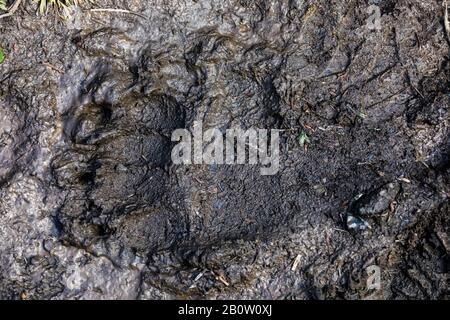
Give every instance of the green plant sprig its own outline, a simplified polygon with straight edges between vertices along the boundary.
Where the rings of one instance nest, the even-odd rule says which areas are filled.
[[[0,10],[6,11],[7,9],[7,4],[6,0],[0,0]]]

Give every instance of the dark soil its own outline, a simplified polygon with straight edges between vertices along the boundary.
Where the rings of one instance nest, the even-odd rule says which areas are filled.
[[[144,15],[76,10],[72,18],[63,23],[53,13],[39,17],[28,1],[11,17],[0,20],[0,45],[7,58],[0,66],[0,299],[168,299],[173,298],[238,299],[450,299],[450,217],[449,213],[450,85],[449,41],[445,30],[442,0],[417,1],[405,0],[362,1],[170,0],[98,1],[94,7],[127,9]],[[275,176],[260,176],[258,166],[176,166],[171,163],[171,132],[178,128],[192,129],[193,122],[202,120],[204,127],[281,129],[281,171]],[[382,14],[381,31],[366,28],[369,4],[379,4]],[[367,290],[367,266],[381,267],[382,290]],[[309,137],[307,148],[297,141],[302,133]]]

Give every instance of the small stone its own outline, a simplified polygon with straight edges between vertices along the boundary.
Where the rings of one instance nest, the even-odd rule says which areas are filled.
[[[363,231],[371,228],[370,224],[368,222],[361,218],[350,215],[348,215],[347,218],[347,225],[348,229],[358,231]]]
[[[400,190],[400,186],[399,183],[390,183],[365,196],[361,197],[356,204],[356,211],[358,215],[365,216],[377,215],[381,214],[390,208],[391,203],[395,200]]]

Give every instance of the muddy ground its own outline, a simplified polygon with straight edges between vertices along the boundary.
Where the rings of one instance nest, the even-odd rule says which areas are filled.
[[[449,41],[445,30],[442,0],[313,1],[291,0],[270,1],[258,0],[110,0],[76,9],[71,19],[63,23],[52,13],[39,17],[31,1],[26,1],[12,17],[0,20],[0,46],[7,56],[0,69],[0,298],[7,299],[363,299],[450,299],[450,222],[449,207],[450,91]],[[178,128],[191,128],[194,121],[203,120],[204,127],[224,130],[231,127],[281,129],[281,170],[276,176],[261,176],[256,166],[178,166],[171,164],[171,132]],[[381,289],[367,289],[368,266],[378,266],[381,271]],[[381,7],[381,30],[367,28],[369,5]],[[88,8],[118,8],[140,13],[92,12]],[[307,134],[310,142],[301,146],[298,137]]]

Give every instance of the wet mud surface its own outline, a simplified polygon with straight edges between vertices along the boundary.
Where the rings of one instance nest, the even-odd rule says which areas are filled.
[[[52,15],[38,17],[29,3],[13,16],[0,21],[0,44],[7,58],[0,66],[0,298],[7,299],[444,299],[450,298],[449,132],[450,78],[449,50],[442,1],[283,1],[233,0],[225,1],[138,0],[132,1],[98,1],[96,8],[122,8],[143,15],[75,10],[72,19],[62,23]],[[171,162],[171,133],[178,128],[192,129],[194,121],[202,121],[205,128],[281,129],[280,173],[262,177],[258,166],[207,165],[177,166]],[[366,28],[368,5],[381,6],[381,31]],[[368,290],[366,267],[377,266],[381,269],[381,290]],[[298,136],[307,134],[308,144],[299,143]]]

